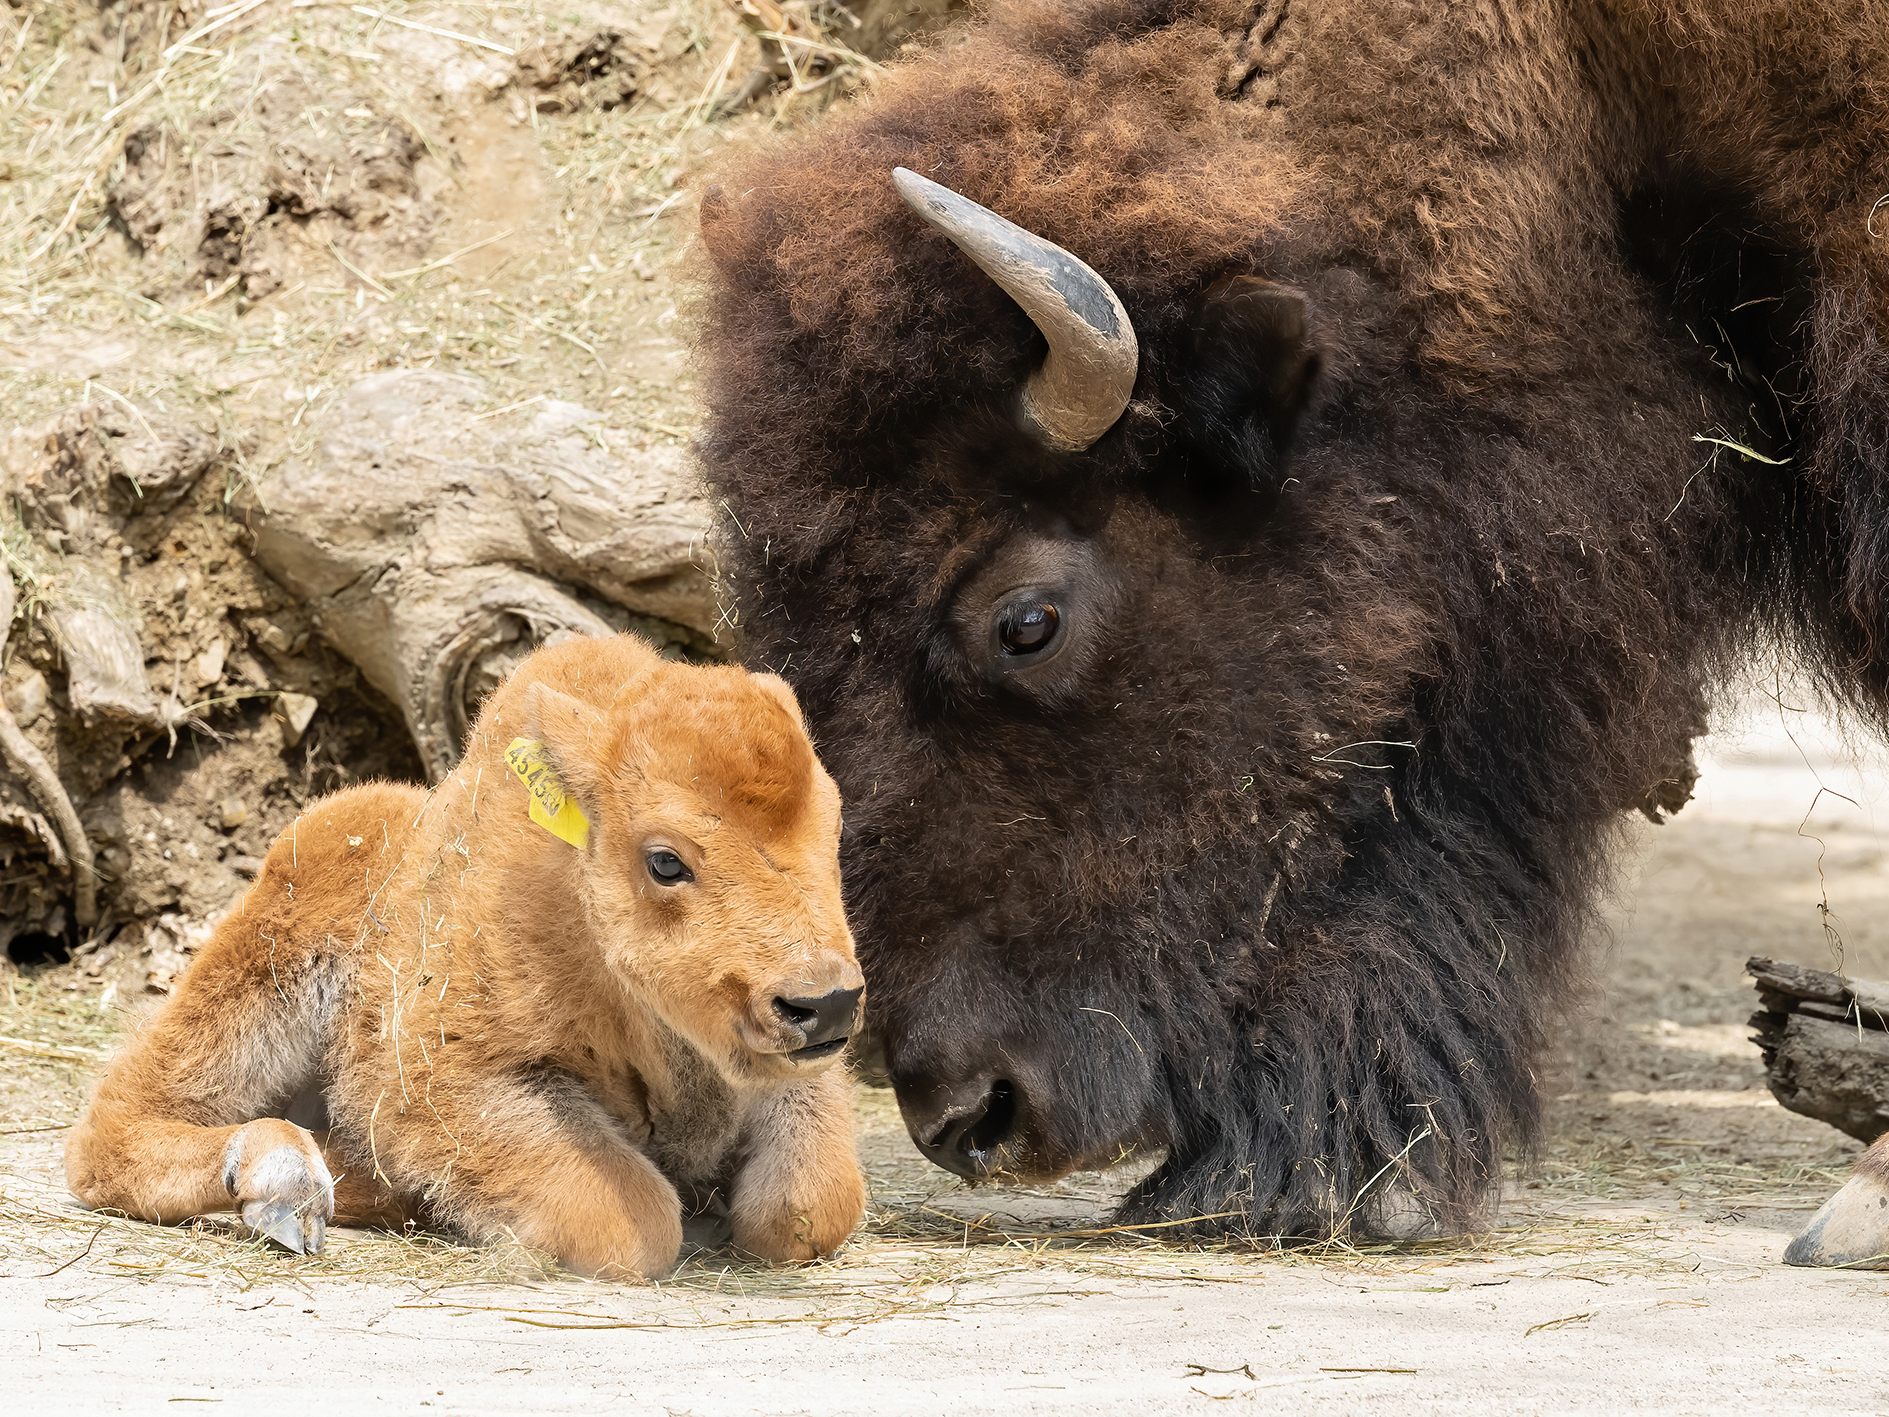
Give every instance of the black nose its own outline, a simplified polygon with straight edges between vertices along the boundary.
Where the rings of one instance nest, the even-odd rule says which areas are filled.
[[[969,1180],[986,1177],[1003,1167],[1002,1150],[1016,1133],[1021,1091],[1011,1079],[979,1077],[965,1082],[933,1089],[923,1102],[907,1102],[901,1094],[901,1103],[908,1130],[923,1153],[935,1164]]]
[[[796,1052],[817,1048],[830,1053],[846,1041],[854,1029],[858,1003],[863,992],[861,988],[834,990],[823,995],[800,997],[776,997],[773,1001],[774,1011],[781,1021],[801,1034],[802,1042]]]

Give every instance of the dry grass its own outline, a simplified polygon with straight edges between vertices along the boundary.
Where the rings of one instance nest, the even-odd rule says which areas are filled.
[[[676,343],[670,274],[690,228],[689,177],[703,151],[719,145],[731,125],[708,125],[711,101],[754,44],[715,0],[679,0],[666,10],[597,3],[421,3],[387,0],[372,5],[283,0],[192,7],[184,20],[111,37],[101,53],[86,41],[100,32],[95,0],[47,0],[22,10],[0,7],[0,364],[9,365],[10,411],[24,424],[105,392],[147,411],[182,411],[221,430],[253,479],[296,456],[325,403],[359,375],[389,367],[446,367],[487,378],[497,404],[549,393],[593,405],[649,439],[673,439],[686,431],[686,382]],[[127,137],[142,130],[201,135],[210,114],[248,115],[283,83],[301,83],[318,100],[301,116],[311,130],[343,132],[390,120],[418,137],[428,222],[415,246],[317,216],[291,232],[280,287],[253,300],[233,275],[182,287],[169,279],[177,252],[139,256],[110,210]],[[511,81],[508,56],[628,15],[644,24],[665,57],[639,95],[623,106],[540,114],[530,84]],[[215,165],[193,150],[188,157],[212,184]],[[441,84],[464,82],[469,93],[440,98]]]

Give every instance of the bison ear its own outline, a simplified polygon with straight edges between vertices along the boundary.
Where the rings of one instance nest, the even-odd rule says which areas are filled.
[[[524,705],[525,735],[541,742],[562,786],[588,811],[595,813],[609,774],[607,728],[602,715],[575,698],[541,683],[530,686]]]
[[[1296,429],[1315,392],[1322,358],[1311,333],[1310,303],[1300,290],[1257,277],[1239,276],[1220,280],[1204,294],[1195,318],[1182,417],[1193,441],[1224,474],[1257,490],[1276,486]]]

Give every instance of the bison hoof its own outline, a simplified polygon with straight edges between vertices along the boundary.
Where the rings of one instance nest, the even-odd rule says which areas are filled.
[[[1889,1269],[1889,1185],[1871,1175],[1861,1174],[1852,1177],[1821,1209],[1785,1252],[1784,1262],[1793,1266],[1869,1269]]]
[[[320,1252],[325,1239],[326,1221],[320,1213],[299,1214],[295,1207],[281,1200],[247,1202],[241,1209],[242,1222],[253,1232],[262,1235],[294,1254],[313,1254]]]

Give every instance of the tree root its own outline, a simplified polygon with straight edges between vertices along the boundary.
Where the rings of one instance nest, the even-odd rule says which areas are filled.
[[[96,883],[93,849],[70,798],[47,759],[19,727],[4,699],[0,699],[0,751],[54,824],[61,838],[73,873],[73,920],[82,929],[88,929],[97,922]]]
[[[4,700],[0,696],[0,751],[57,829],[73,874],[73,919],[80,929],[89,929],[97,920],[95,857],[92,846],[73,803],[45,755],[25,735]],[[0,566],[0,652],[4,648],[11,624],[16,594],[10,568]]]

